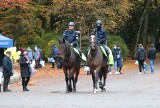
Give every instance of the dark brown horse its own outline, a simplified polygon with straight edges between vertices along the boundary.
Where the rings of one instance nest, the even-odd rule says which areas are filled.
[[[80,58],[78,54],[74,52],[74,51],[72,47],[68,42],[63,39],[64,40],[59,40],[60,50],[61,50],[63,54],[62,61],[63,70],[65,75],[66,87],[66,92],[68,93],[74,91],[72,92],[76,92],[76,84],[78,80],[78,77],[80,69]],[[73,83],[73,91],[72,88],[72,81]]]
[[[99,83],[99,87],[100,87],[102,91],[106,91],[105,86],[106,79],[108,71],[108,67],[107,62],[104,58],[105,58],[98,44],[97,45],[97,40],[95,35],[91,34],[93,35],[90,35],[90,49],[87,60],[88,60],[88,65],[89,65],[92,76],[93,84],[93,92],[96,93],[97,93],[97,88],[98,90],[97,84],[99,79],[100,79]],[[103,78],[103,84],[102,81],[102,76]]]

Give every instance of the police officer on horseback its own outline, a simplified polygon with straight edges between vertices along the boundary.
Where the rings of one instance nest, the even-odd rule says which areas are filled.
[[[104,49],[108,57],[107,56],[107,60],[109,56],[109,50],[107,46],[107,35],[106,31],[102,28],[102,22],[99,20],[97,20],[96,23],[96,28],[94,30],[95,35],[96,33],[98,45],[99,43]]]
[[[79,37],[78,39],[78,33],[74,30],[74,26],[75,26],[74,22],[69,22],[68,26],[69,28],[69,29],[64,31],[62,38],[63,39],[69,42],[71,45],[72,46],[77,49],[80,55],[81,58],[82,54],[82,53],[78,46],[78,41]]]

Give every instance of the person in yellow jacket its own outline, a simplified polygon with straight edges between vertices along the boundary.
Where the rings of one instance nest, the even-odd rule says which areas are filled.
[[[112,66],[114,63],[114,61],[111,49],[108,47],[109,53],[109,70],[108,68],[109,74],[112,74],[111,70]]]

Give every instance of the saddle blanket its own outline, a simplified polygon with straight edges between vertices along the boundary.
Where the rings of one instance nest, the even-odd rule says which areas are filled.
[[[108,47],[107,47],[109,51],[109,64],[113,65],[114,63],[112,52],[110,48]],[[104,48],[102,47],[104,46],[100,46],[100,48],[104,55],[107,57],[107,55]],[[89,48],[88,54],[89,56],[90,50]]]
[[[103,54],[107,57],[107,55],[105,50],[102,45],[101,47],[100,45],[100,48]],[[88,54],[89,56],[90,50],[89,48]]]
[[[79,55],[83,61],[86,61],[86,57],[82,52],[82,56],[80,56],[79,52],[76,48],[73,48],[75,52]]]

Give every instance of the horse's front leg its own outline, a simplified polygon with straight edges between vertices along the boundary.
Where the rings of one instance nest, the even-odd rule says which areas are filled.
[[[76,84],[78,80],[79,71],[81,70],[77,69],[75,76],[73,76],[73,92],[76,92]]]
[[[99,82],[99,88],[102,89],[103,89],[102,81],[102,77],[103,75],[102,71],[100,71],[99,76],[100,81]]]
[[[106,93],[106,87],[105,89],[106,81],[107,73],[104,73],[103,76],[103,83],[102,92],[105,91]]]
[[[95,93],[97,93],[98,86],[97,88],[98,78],[99,76],[97,71],[95,70],[94,70],[95,82],[94,94]]]
[[[68,83],[68,88],[69,92],[72,92],[72,84],[73,74],[72,70],[69,70],[68,77],[69,82]]]
[[[103,83],[102,92],[105,91],[106,93],[106,87],[105,89],[106,84],[106,80],[108,71],[108,67],[104,67],[106,68],[103,68],[102,73],[103,71],[102,75],[103,73]]]
[[[66,87],[66,93],[70,92],[69,91],[68,84],[68,75],[67,70],[65,74]]]
[[[95,78],[94,71],[92,70],[90,71],[92,75],[93,86],[93,90],[95,87]]]

